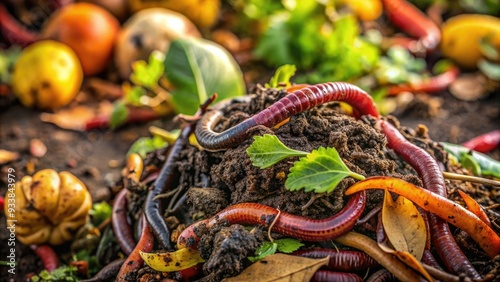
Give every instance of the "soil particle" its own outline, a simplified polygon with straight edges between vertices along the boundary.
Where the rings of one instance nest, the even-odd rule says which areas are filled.
[[[227,196],[223,191],[216,188],[200,188],[192,187],[187,192],[187,204],[191,205],[194,208],[203,213],[208,217],[214,216],[216,212],[222,209],[228,205],[228,201]],[[206,208],[211,207],[208,209]]]

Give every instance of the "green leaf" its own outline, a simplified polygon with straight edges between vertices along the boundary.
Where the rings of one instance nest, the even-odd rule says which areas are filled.
[[[173,86],[171,93],[173,97],[173,105],[178,113],[189,114],[194,114],[197,110],[200,104],[204,103],[210,95],[217,93],[217,101],[232,97],[244,95],[246,91],[242,73],[238,65],[230,53],[219,45],[208,40],[197,38],[184,38],[172,41],[164,62],[166,77]]]
[[[145,89],[142,87],[138,86],[134,86],[130,88],[130,90],[125,93],[125,99],[126,103],[135,106],[142,106],[141,99],[141,97],[145,95],[146,93]]]
[[[321,147],[297,161],[290,170],[290,173],[285,183],[285,187],[292,192],[303,188],[307,192],[313,191],[317,193],[330,192],[334,190],[341,180],[348,176],[350,176],[360,180],[365,178],[363,176],[353,172],[351,172],[343,162],[335,148],[327,148]]]
[[[273,242],[265,241],[255,252],[256,256],[248,257],[249,261],[255,262],[260,260],[269,255],[276,253],[278,245],[277,243]]]
[[[280,252],[287,253],[291,253],[297,250],[301,247],[305,245],[298,240],[293,238],[281,238],[283,239],[278,239],[274,241],[277,245],[277,250]]]
[[[110,217],[112,212],[112,208],[107,202],[103,201],[103,202],[94,203],[91,210],[90,209],[90,214],[92,217],[92,222],[94,226],[98,226],[108,218]]]
[[[492,41],[494,36],[493,32],[487,36],[480,39],[480,44],[479,44],[481,52],[485,57],[491,60],[499,60],[500,58],[500,50],[496,49]]]
[[[164,67],[163,63],[165,56],[164,54],[158,51],[154,51],[150,54],[148,62],[142,60],[136,62],[132,64],[133,72],[130,77],[131,81],[135,84],[150,88],[154,87],[158,82],[164,72]]]
[[[459,160],[463,167],[467,169],[473,173],[473,175],[477,176],[481,176],[482,175],[481,168],[477,161],[472,155],[473,154],[463,154]]]
[[[168,142],[163,139],[163,138],[159,136],[156,136],[152,137],[142,137],[136,140],[131,146],[127,154],[128,155],[135,153],[139,154],[143,159],[145,158],[147,154],[156,150],[164,148],[168,146]]]
[[[276,88],[279,86],[284,84],[289,85],[291,77],[295,75],[296,69],[295,65],[285,64],[277,69],[275,73],[268,84],[264,85],[268,88]]]
[[[500,64],[495,63],[488,61],[484,59],[481,59],[478,63],[478,67],[481,72],[491,79],[496,81],[500,81]]]
[[[308,154],[307,152],[300,151],[289,148],[280,141],[275,135],[266,134],[262,136],[254,136],[254,142],[247,148],[247,152],[254,166],[260,167],[262,169],[267,168],[286,158],[296,156],[304,156]]]
[[[293,57],[291,48],[292,36],[292,32],[287,28],[286,21],[286,17],[280,15],[279,17],[275,16],[272,20],[272,23],[260,38],[254,51],[254,56],[259,59],[261,59],[272,66],[280,66],[286,64],[291,64],[298,65],[298,63]]]
[[[115,129],[122,125],[126,122],[129,112],[129,111],[124,101],[117,101],[119,102],[115,102],[114,108],[110,119],[110,128]]]
[[[445,142],[439,142],[444,148],[447,152],[455,157],[460,161],[464,160],[463,156],[468,154],[472,156],[477,162],[481,169],[481,174],[484,176],[492,176],[500,178],[500,162],[486,155],[469,149],[463,146]]]

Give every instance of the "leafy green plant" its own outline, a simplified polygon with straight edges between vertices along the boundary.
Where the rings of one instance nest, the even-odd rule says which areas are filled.
[[[283,239],[278,239],[271,242],[269,241],[264,241],[260,247],[255,251],[255,256],[248,257],[250,261],[255,262],[264,258],[269,255],[274,254],[277,252],[287,253],[291,253],[297,250],[305,245],[298,240],[293,238],[281,238]]]
[[[168,142],[159,136],[155,136],[151,137],[142,137],[138,139],[132,144],[127,153],[127,155],[129,155],[133,153],[137,153],[138,154],[144,159],[148,153],[152,152],[156,150],[164,148],[168,146]]]
[[[247,152],[253,164],[261,168],[266,168],[271,166],[286,158],[294,156],[302,156],[290,169],[290,174],[285,182],[285,186],[288,190],[293,191],[303,189],[307,192],[313,191],[317,193],[332,192],[342,179],[349,176],[359,180],[365,179],[365,177],[350,170],[343,162],[335,148],[327,148],[321,147],[309,153],[291,149],[285,145],[274,135],[265,134],[264,136],[255,136],[254,141],[247,150]]]
[[[161,114],[175,113],[194,114],[200,105],[206,101],[212,94],[217,93],[217,101],[232,97],[244,95],[246,90],[241,70],[230,53],[219,45],[208,40],[196,38],[178,39],[172,41],[166,54],[159,51],[153,51],[147,61],[138,61],[133,64],[133,72],[130,78],[131,83],[123,84],[124,97],[116,102],[110,121],[112,128],[116,128],[125,122],[129,114],[128,107],[148,107]]]
[[[111,204],[110,206],[107,202],[103,201],[103,202],[94,203],[89,213],[92,217],[92,222],[94,226],[98,226],[108,218],[111,217],[112,209]]]
[[[31,281],[36,282],[62,281],[72,282],[75,281],[79,281],[79,279],[76,274],[77,274],[77,268],[73,266],[72,266],[63,265],[58,268],[52,271],[53,272],[48,272],[47,270],[43,270],[37,275],[35,275],[31,277]]]

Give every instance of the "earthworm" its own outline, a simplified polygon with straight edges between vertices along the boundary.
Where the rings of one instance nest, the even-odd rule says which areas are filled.
[[[437,194],[446,198],[447,193],[444,179],[436,160],[423,149],[408,141],[393,125],[386,121],[380,120],[379,123],[383,132],[387,137],[389,147],[393,149],[398,154],[415,169],[421,178],[425,188]],[[429,214],[429,220],[432,240],[439,256],[446,265],[447,268],[457,273],[464,273],[472,278],[481,278],[478,273],[461,250],[454,238],[447,223],[442,219],[433,214]]]
[[[441,33],[439,27],[414,5],[405,0],[382,0],[384,9],[392,24],[399,28],[409,35],[418,38],[425,49],[431,50],[437,47],[441,40]]]
[[[59,260],[57,255],[51,246],[44,244],[40,245],[30,245],[30,247],[41,260],[43,266],[47,271],[51,272],[57,268],[59,267]]]
[[[358,251],[344,250],[339,250],[323,248],[317,249],[311,249],[299,250],[292,253],[294,255],[311,258],[324,258],[329,256],[329,263],[324,267],[333,270],[343,272],[350,272],[363,271],[369,268],[372,269],[380,266],[378,262],[363,252]]]
[[[316,282],[325,282],[329,281],[346,282],[361,282],[364,280],[358,275],[353,273],[341,272],[332,271],[326,270],[318,270],[314,275],[311,280],[311,281]]]
[[[415,92],[438,93],[446,90],[451,83],[455,81],[461,71],[457,67],[453,66],[444,72],[438,75],[429,78],[417,83],[412,84],[408,83],[396,85],[388,87],[387,92],[388,95],[397,95],[403,92]]]
[[[214,128],[223,115],[221,111],[217,110],[212,110],[206,113],[196,127],[195,134],[199,144],[205,149],[211,151],[217,151],[233,147],[248,138],[247,131],[254,126],[260,125],[271,127],[281,122],[294,115],[302,112],[321,104],[333,101],[343,101],[349,103],[358,111],[360,115],[370,115],[376,118],[380,116],[374,101],[370,95],[358,87],[348,83],[342,82],[330,82],[327,83],[312,85],[290,93],[279,100],[267,108],[250,117],[238,124],[220,133],[215,132]]]
[[[287,236],[307,241],[316,242],[322,242],[331,240],[351,230],[364,209],[366,202],[366,197],[365,193],[359,193],[352,196],[342,210],[329,218],[321,219],[311,219],[291,214],[283,211],[274,223],[273,231]],[[272,221],[278,215],[278,210],[272,207],[256,203],[240,203],[228,207],[209,219],[203,220],[191,225],[182,231],[178,239],[177,245],[179,249],[187,246],[195,248],[199,239],[194,232],[201,224],[206,224],[209,228],[221,220],[227,220],[231,224],[236,224],[253,225],[258,224],[265,225]]]
[[[154,239],[151,232],[151,229],[148,223],[143,220],[144,224],[143,225],[141,236],[137,244],[126,260],[122,265],[117,275],[116,280],[117,282],[121,282],[130,281],[127,279],[127,275],[135,270],[138,270],[143,264],[143,260],[138,251],[149,252],[153,249],[154,245]]]
[[[0,32],[7,41],[9,43],[17,45],[20,45],[24,47],[29,45],[39,39],[39,34],[31,30],[24,26],[12,16],[4,5],[0,3]]]
[[[391,272],[384,268],[377,271],[370,275],[366,281],[367,282],[388,282],[397,281],[394,276]]]
[[[195,124],[189,124],[183,128],[179,136],[170,148],[165,161],[161,169],[158,177],[153,184],[153,189],[148,192],[145,202],[145,212],[146,218],[155,236],[163,247],[167,249],[171,249],[170,238],[170,232],[163,216],[160,206],[161,206],[160,201],[155,199],[158,195],[164,193],[171,188],[176,177],[175,163],[178,158],[182,150],[188,142],[189,135],[194,131]],[[209,105],[216,99],[216,95],[212,95],[199,109],[195,116],[201,116]]]
[[[466,147],[472,150],[483,153],[486,153],[498,147],[500,143],[500,129],[498,130],[494,130],[480,135],[463,143],[462,146]]]
[[[125,259],[118,259],[108,264],[103,268],[95,275],[92,278],[88,279],[80,280],[80,282],[95,282],[108,281],[112,281],[117,275],[117,274],[125,261]]]
[[[113,231],[115,235],[119,245],[124,254],[128,256],[133,250],[136,244],[133,235],[132,228],[128,222],[127,211],[127,199],[128,189],[122,189],[116,196],[113,204],[112,211],[112,223]]]
[[[126,119],[125,124],[140,123],[146,122],[159,119],[160,115],[151,110],[142,109],[136,108],[130,108]],[[88,131],[96,129],[102,129],[110,127],[111,115],[100,115],[91,119],[85,123],[83,130]]]

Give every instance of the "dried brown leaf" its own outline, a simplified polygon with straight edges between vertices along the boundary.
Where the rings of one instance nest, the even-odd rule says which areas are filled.
[[[410,267],[417,271],[429,281],[435,281],[432,277],[418,260],[411,254],[407,252],[403,251],[397,251],[392,248],[386,244],[388,242],[386,241],[382,243],[379,242],[378,244],[381,249],[385,252],[393,254],[397,257],[404,263]]]
[[[283,254],[276,254],[270,255],[259,261],[253,264],[237,276],[229,278],[223,280],[223,282],[236,282],[275,281],[279,282],[300,281],[310,281],[318,269],[328,263],[329,257],[318,259],[314,259]]]
[[[52,123],[61,128],[71,130],[81,131],[85,130],[87,122],[98,116],[105,115],[111,115],[113,108],[112,102],[107,101],[103,101],[96,107],[91,107],[82,105],[67,109],[65,109],[53,114],[49,113],[42,113],[40,117],[42,121]]]
[[[396,251],[408,252],[414,256],[419,260],[421,259],[425,246],[427,234],[424,220],[413,203],[400,195],[394,202],[391,195],[386,189],[384,204],[382,210],[382,221],[384,229],[390,242]]]

